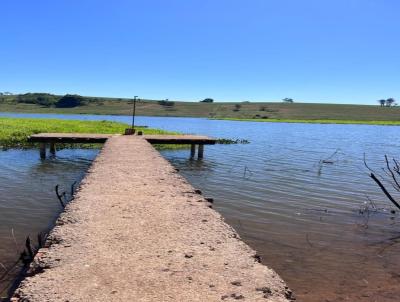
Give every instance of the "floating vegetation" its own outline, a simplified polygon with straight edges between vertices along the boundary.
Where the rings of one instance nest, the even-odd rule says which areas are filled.
[[[248,144],[251,142],[245,139],[230,139],[220,138],[216,140],[217,145],[218,144]]]
[[[28,142],[28,137],[33,134],[44,133],[93,133],[116,134],[123,134],[127,125],[123,123],[108,121],[84,121],[74,120],[52,119],[20,118],[6,118],[0,117],[0,149],[4,150],[12,148],[30,148],[38,146],[36,144]],[[137,130],[143,132],[143,134],[179,134],[176,132],[166,131],[158,129],[154,129],[145,127],[136,127]],[[73,146],[76,148],[99,148],[100,144],[58,144],[59,149],[71,148]],[[168,145],[167,149],[175,149],[174,146]]]

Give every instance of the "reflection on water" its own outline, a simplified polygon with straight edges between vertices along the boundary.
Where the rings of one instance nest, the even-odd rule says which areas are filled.
[[[397,140],[399,128],[386,126],[290,124],[268,123],[249,123],[183,118],[138,117],[139,124],[171,130],[229,138],[242,138],[251,141],[249,145],[226,145],[206,146],[204,161],[188,160],[188,150],[162,151],[163,155],[172,162],[193,185],[215,200],[214,206],[238,231],[244,240],[257,250],[264,262],[276,270],[295,291],[300,301],[397,301],[400,294],[400,240],[399,213],[391,213],[392,207],[366,173],[363,162],[363,153],[366,153],[369,164],[377,169],[384,166],[383,155],[398,157],[399,144]],[[25,212],[25,229],[32,223],[28,220],[41,221],[41,226],[46,226],[60,209],[52,193],[55,180],[67,183],[71,182],[87,168],[88,162],[74,158],[58,168],[58,159],[46,165],[37,160],[37,153],[29,151],[7,151],[16,153],[8,164],[11,169],[18,170],[14,163],[20,155],[29,162],[14,178],[19,185],[9,188],[1,182],[0,191],[8,190],[9,198],[15,200],[16,206],[8,201],[10,223],[19,208],[33,209],[34,219],[30,211]],[[51,183],[47,188],[43,187],[39,191],[49,190],[48,197],[27,193],[32,197],[27,201],[21,202],[26,194],[19,190],[22,183],[28,188],[37,183],[41,177],[50,177]],[[129,117],[111,116],[64,116],[64,118],[103,119],[129,122]],[[54,212],[41,210],[37,203],[48,204],[54,207]],[[9,226],[0,236],[9,237]],[[1,160],[0,180],[3,176],[3,160]],[[81,156],[87,159],[93,158],[94,153]],[[370,199],[379,210],[375,211],[370,205]],[[64,175],[65,170],[71,172],[71,179]],[[365,209],[361,215],[360,208]]]
[[[274,268],[295,291],[300,301],[397,301],[400,293],[400,237],[399,214],[391,212],[392,207],[366,173],[363,162],[364,151],[369,163],[378,170],[383,166],[383,155],[397,156],[398,145],[395,139],[399,127],[325,125],[255,124],[225,123],[226,129],[215,132],[210,121],[208,132],[218,136],[242,137],[251,141],[251,145],[218,146],[206,148],[204,166],[187,161],[185,151],[163,153],[196,187],[201,188],[205,194],[215,198],[214,207],[222,213],[226,220],[238,230],[244,240],[256,249],[265,263]],[[379,210],[375,211],[369,204],[370,198]],[[205,133],[208,129],[202,129],[199,133]],[[360,214],[361,207],[365,211]]]

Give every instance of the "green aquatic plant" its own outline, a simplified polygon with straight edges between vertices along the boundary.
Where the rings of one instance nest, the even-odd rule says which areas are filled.
[[[33,134],[44,133],[93,133],[116,134],[123,134],[127,125],[123,123],[108,121],[84,121],[72,120],[50,119],[18,118],[0,118],[0,148],[4,149],[13,148],[27,148],[35,146],[35,144],[28,142],[28,137]],[[177,132],[173,132],[143,127],[136,127],[137,131],[141,131],[145,134],[178,134]],[[92,144],[91,145],[87,145],[84,147],[96,147]],[[169,144],[168,148],[175,148],[175,146],[170,146]]]
[[[228,139],[220,138],[216,140],[217,145],[218,144],[248,144],[251,142],[245,139]]]

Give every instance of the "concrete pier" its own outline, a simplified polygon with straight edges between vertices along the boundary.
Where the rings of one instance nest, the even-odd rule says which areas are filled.
[[[67,205],[51,233],[45,248],[39,251],[31,268],[30,275],[21,283],[12,301],[136,301],[189,301],[289,301],[291,294],[281,279],[274,271],[259,263],[255,251],[241,241],[237,233],[225,223],[219,214],[209,207],[209,203],[141,136],[119,136],[109,138],[82,182],[73,201]]]

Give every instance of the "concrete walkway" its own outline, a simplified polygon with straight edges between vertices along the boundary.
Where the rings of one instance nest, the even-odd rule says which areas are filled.
[[[225,223],[217,212],[209,208],[209,204],[194,189],[145,139],[133,136],[110,137],[82,182],[75,198],[61,215],[47,242],[48,247],[40,250],[31,269],[32,276],[26,278],[17,290],[13,301],[159,301],[286,301],[290,294],[284,283],[275,272],[257,262],[254,251],[241,241],[235,231]]]

